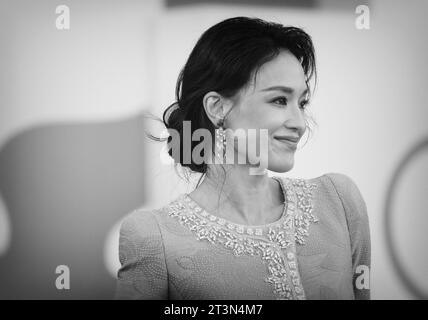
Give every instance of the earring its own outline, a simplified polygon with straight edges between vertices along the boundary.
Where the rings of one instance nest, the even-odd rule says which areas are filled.
[[[215,129],[216,135],[215,144],[216,148],[216,152],[217,158],[221,160],[220,164],[221,163],[224,163],[226,147],[226,134],[223,126],[224,124],[224,119],[221,119],[219,123],[219,128]]]

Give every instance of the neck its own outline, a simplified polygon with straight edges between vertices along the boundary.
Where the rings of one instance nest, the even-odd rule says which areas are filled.
[[[249,166],[237,165],[225,165],[221,167],[219,165],[209,169],[205,178],[198,188],[192,194],[195,198],[200,203],[211,213],[242,224],[263,224],[273,222],[278,218],[282,211],[284,200],[278,182],[268,177],[267,173],[259,175],[249,175]]]

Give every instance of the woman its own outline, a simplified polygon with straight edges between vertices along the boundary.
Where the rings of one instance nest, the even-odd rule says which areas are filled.
[[[168,140],[170,147],[169,153],[178,163],[194,172],[202,173],[203,180],[192,193],[181,195],[170,203],[154,211],[135,210],[124,219],[120,233],[120,261],[122,266],[118,272],[117,298],[133,299],[369,299],[368,271],[370,267],[370,242],[368,220],[365,203],[357,187],[351,179],[343,174],[331,173],[307,180],[268,176],[265,169],[280,173],[292,170],[297,144],[309,126],[305,108],[310,98],[311,80],[315,74],[315,57],[311,37],[302,30],[253,18],[235,17],[221,22],[207,30],[198,41],[179,77],[176,92],[177,101],[165,111],[163,121],[171,134]],[[213,148],[201,150],[205,161],[196,161],[183,146],[190,143],[190,151],[194,151],[202,141],[189,140],[184,126],[186,122],[191,124],[191,134],[200,129],[208,130],[216,139]],[[235,132],[242,129],[249,149],[242,148],[228,130]],[[262,156],[264,162],[248,152],[252,147],[262,151],[264,146],[268,149]],[[249,138],[249,129],[256,129],[256,142],[252,143]],[[233,159],[226,157],[226,150],[232,150]],[[203,139],[202,143],[211,146],[209,139]],[[244,156],[244,161],[238,162],[239,156]],[[211,153],[215,161],[209,161]]]

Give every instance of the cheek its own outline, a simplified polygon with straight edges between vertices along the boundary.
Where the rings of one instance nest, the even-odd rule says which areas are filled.
[[[252,105],[245,109],[241,109],[229,122],[229,127],[234,130],[239,129],[266,129],[270,132],[275,130],[281,126],[280,118],[277,111],[272,108],[270,108],[263,103],[259,103],[258,105],[254,106]]]
[[[275,154],[277,147],[273,138],[274,133],[277,128],[269,125],[267,121],[265,126],[242,126],[229,133],[233,133],[235,136],[231,139],[229,135],[228,141],[233,141],[235,152],[248,154],[246,156],[255,155],[265,155],[269,154],[273,151]],[[246,145],[245,149],[240,147]]]
[[[244,134],[247,145],[246,153],[248,153],[248,149],[252,147],[258,155],[262,151],[269,153],[276,147],[272,136],[282,127],[281,116],[278,112],[279,110],[269,106],[264,103],[259,103],[256,105],[246,106],[247,108],[242,107],[232,116],[226,126],[235,132],[240,131]],[[234,146],[236,152],[241,153],[237,145],[237,141],[235,141]]]

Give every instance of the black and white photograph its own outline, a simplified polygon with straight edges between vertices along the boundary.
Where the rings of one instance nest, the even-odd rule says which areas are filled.
[[[421,0],[299,0],[0,0],[0,300],[172,300],[151,307],[166,317],[181,316],[192,318],[216,315],[266,315],[268,300],[428,300],[428,204],[426,195],[428,176],[428,61],[428,2]]]

